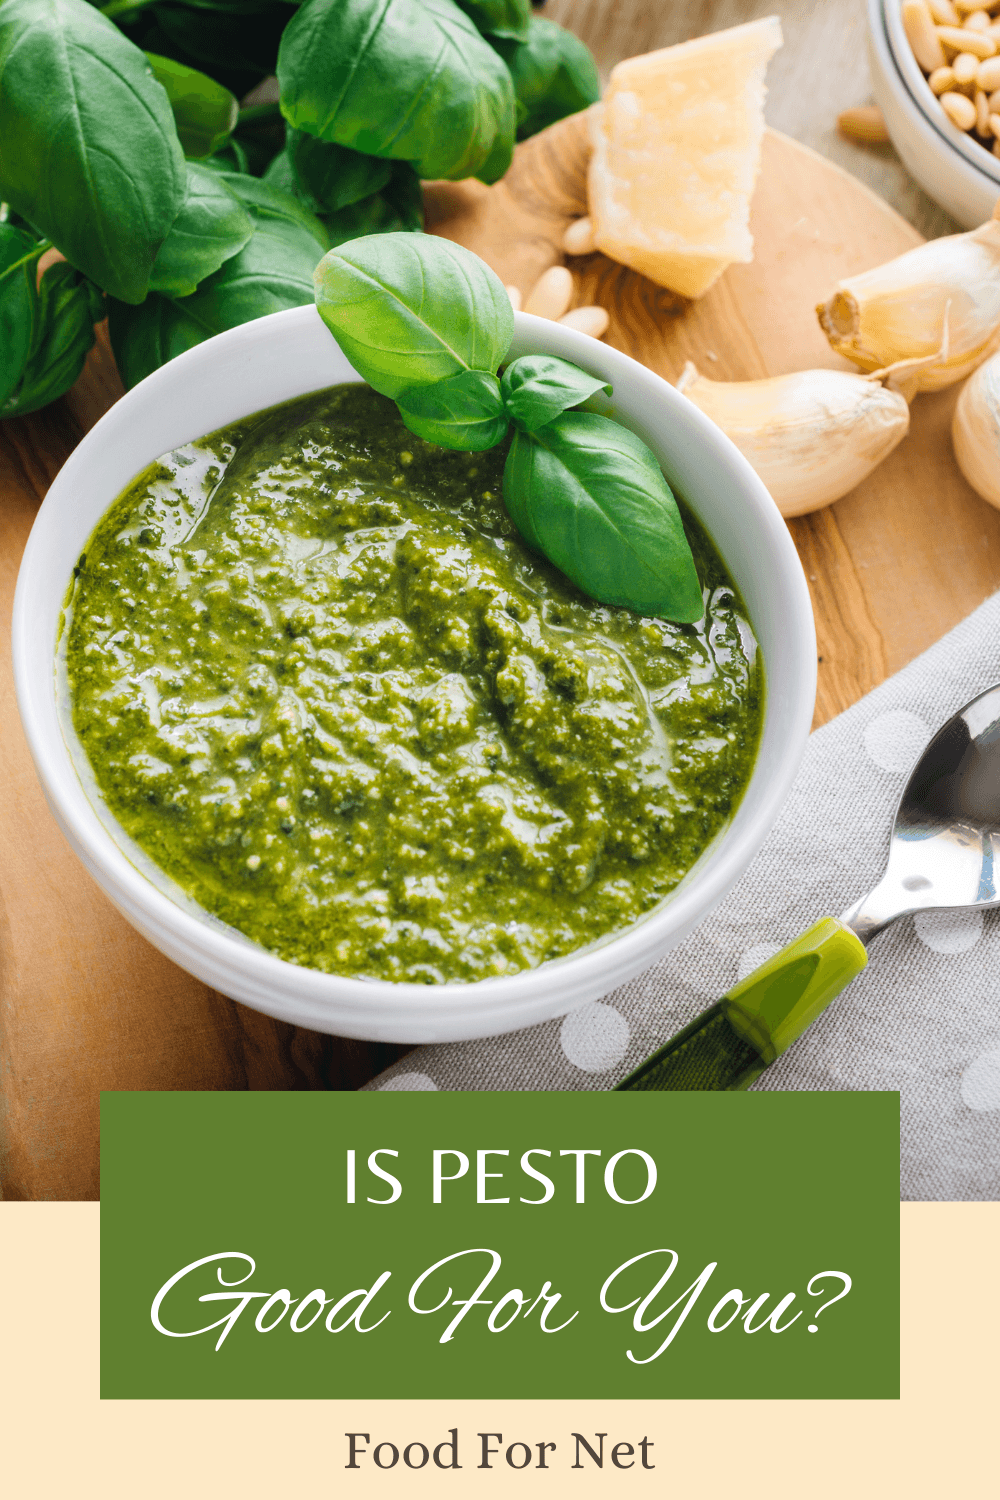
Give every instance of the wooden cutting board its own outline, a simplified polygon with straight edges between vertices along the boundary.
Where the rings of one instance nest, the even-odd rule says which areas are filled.
[[[69,851],[43,801],[18,724],[6,647],[0,665],[4,733],[0,742],[0,1032],[4,1105],[0,1118],[0,1188],[7,1199],[90,1198],[98,1196],[98,1096],[101,1089],[354,1089],[395,1058],[402,1049],[334,1039],[273,1021],[210,991],[155,952],[118,916]],[[956,469],[947,432],[955,391],[917,399],[907,440],[864,485],[833,507],[790,523],[812,589],[820,653],[817,723],[828,719],[928,646],[1000,585],[1000,515],[971,493]],[[579,303],[600,302],[612,315],[607,341],[673,380],[689,357],[715,379],[750,378],[820,365],[837,366],[812,312],[838,278],[880,263],[920,242],[920,236],[886,204],[831,164],[784,137],[768,136],[753,207],[754,263],[732,268],[702,301],[691,305],[599,255],[573,261]],[[518,147],[512,170],[500,185],[436,184],[427,189],[428,227],[478,251],[502,277],[527,292],[541,271],[562,258],[558,245],[565,225],[585,210],[586,127],[579,116]],[[103,334],[73,392],[40,413],[0,423],[0,578],[6,631],[18,563],[37,505],[71,449],[122,390]]]

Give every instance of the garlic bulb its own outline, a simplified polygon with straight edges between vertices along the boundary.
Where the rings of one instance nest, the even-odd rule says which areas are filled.
[[[965,378],[1000,345],[1000,204],[992,219],[972,232],[932,240],[875,269],[841,281],[826,302],[817,307],[817,316],[834,350],[868,372],[903,361],[916,360],[924,362],[894,384],[910,398],[919,391],[937,390]],[[934,358],[947,337],[947,357]]]
[[[700,375],[694,363],[688,362],[676,386],[725,432],[745,456],[764,483],[784,517],[797,516],[825,506],[851,491],[896,447],[909,429],[909,408],[902,395],[883,386],[878,378],[834,370],[818,369],[748,382],[716,382]]]
[[[980,366],[968,381],[960,394],[953,418],[952,435],[955,454],[959,466],[967,481],[980,496],[1000,509],[1000,353]]]

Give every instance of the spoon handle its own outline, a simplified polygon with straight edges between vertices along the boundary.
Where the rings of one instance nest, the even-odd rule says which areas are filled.
[[[747,1089],[806,1029],[867,964],[867,950],[854,933],[839,920],[825,917],[749,975],[618,1084],[617,1090],[698,1090],[735,1091]]]

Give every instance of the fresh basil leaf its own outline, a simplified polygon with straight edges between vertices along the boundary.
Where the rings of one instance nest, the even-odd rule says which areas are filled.
[[[682,622],[696,622],[704,613],[701,588],[676,503],[651,451],[634,434],[605,417],[583,412],[564,412],[531,436],[516,430],[504,470],[504,498],[509,514],[526,542],[547,557],[586,594],[600,602]]]
[[[250,239],[254,226],[250,216],[227,186],[223,176],[196,163],[188,162],[189,185],[187,197],[156,259],[150,280],[150,290],[183,297],[193,293],[197,286],[240,250]]]
[[[493,148],[483,163],[472,175],[481,182],[490,185],[501,180],[510,167],[513,157],[514,140],[503,136],[498,136]],[[515,129],[518,116],[515,103]]]
[[[164,88],[170,102],[180,143],[186,156],[194,158],[208,157],[224,145],[235,127],[239,112],[238,100],[230,91],[205,74],[167,57],[147,52],[146,57],[154,75]]]
[[[286,148],[276,155],[262,175],[262,181],[278,190],[306,201],[306,196],[302,191]],[[312,203],[306,205],[312,208]]]
[[[406,387],[441,380],[469,369],[495,372],[508,350],[513,333],[513,312],[503,284],[478,256],[460,246],[436,236],[400,233],[369,236],[342,244],[323,258],[315,273],[316,303],[321,316],[355,368],[378,392],[394,398]]]
[[[270,1],[245,14],[227,9],[198,7],[177,3],[158,3],[152,11],[156,29],[143,35],[143,46],[149,50],[204,70],[240,97],[275,70],[282,33],[292,13],[290,6]]]
[[[211,11],[244,17],[255,16],[273,9],[273,0],[182,0],[183,4],[197,11]],[[287,0],[290,6],[296,4],[298,0]]]
[[[294,182],[294,191],[318,214],[334,213],[382,190],[391,180],[394,164],[391,160],[367,155],[299,131],[289,126],[286,132],[285,152]]]
[[[329,247],[329,239],[322,221],[294,196],[273,184],[243,173],[224,173],[217,174],[258,224],[266,220],[280,221],[303,230],[325,250]]]
[[[506,436],[509,424],[500,395],[499,381],[492,373],[479,370],[465,370],[459,374],[432,384],[409,387],[397,396],[396,403],[407,428],[425,441],[456,450],[479,452],[492,448]]]
[[[400,228],[410,232],[421,232],[424,227],[424,207],[422,183],[412,166],[407,162],[398,161],[393,163],[391,179],[380,195],[398,219]]]
[[[95,340],[94,325],[105,316],[104,299],[97,287],[66,262],[57,262],[45,269],[38,292],[38,302],[32,346],[22,380],[4,415],[25,414],[41,408],[65,393],[80,375],[88,352]]]
[[[4,408],[4,404],[19,385],[29,356],[36,315],[37,300],[35,286],[38,259],[44,248],[26,231],[3,222],[0,226],[0,414]]]
[[[529,355],[520,357],[507,367],[502,378],[501,389],[505,408],[509,417],[525,432],[535,432],[562,412],[583,402],[600,390],[609,395],[613,392],[611,385],[588,374],[570,362],[553,356]]]
[[[185,189],[184,161],[167,97],[147,66],[143,53],[85,0],[2,0],[0,7],[0,180],[5,200],[57,245],[67,258],[97,284],[125,301],[137,303],[144,297],[155,256],[183,201]]]
[[[527,40],[515,46],[505,42],[498,43],[497,48],[510,70],[518,103],[517,139],[522,141],[558,120],[584,109],[600,98],[600,84],[597,68],[589,49],[574,34],[552,21],[541,18],[532,18]]]
[[[243,16],[256,14],[269,8],[273,0],[180,0],[184,5],[195,10],[206,10],[234,14]],[[96,8],[111,19],[120,20],[120,24],[131,24],[141,12],[156,4],[160,0],[107,0]],[[298,0],[288,0],[288,3],[298,3]]]
[[[222,330],[186,308],[185,304],[191,299],[174,299],[152,292],[138,308],[109,298],[108,321],[110,341],[119,373],[126,388],[130,389],[160,366]]]
[[[2,211],[5,216],[0,222],[0,281],[12,274],[15,267],[21,267],[29,256],[43,253],[44,246],[37,241],[25,224],[12,224],[6,216],[7,210],[4,204]]]
[[[461,9],[471,18],[480,32],[493,37],[521,41],[526,39],[531,18],[531,0],[455,0]]]
[[[392,162],[392,176],[383,191],[323,217],[330,236],[331,248],[353,239],[372,234],[421,231],[423,227],[423,199],[421,182],[408,162]]]
[[[313,272],[323,248],[312,233],[295,219],[263,214],[255,220],[255,231],[246,246],[200,286],[194,295],[181,298],[152,293],[139,308],[112,301],[109,307],[109,330],[119,372],[129,388],[168,360],[222,331],[277,311],[310,303],[313,293]]]
[[[20,229],[29,234],[32,238],[37,240],[39,236],[28,220],[19,214],[8,204],[0,201],[0,222],[6,224],[12,228]],[[0,185],[0,197],[2,197],[2,185]]]
[[[276,99],[241,109],[236,130],[233,138],[241,143],[248,159],[250,170],[255,176],[263,176],[271,163],[286,147],[287,126]]]
[[[488,159],[499,176],[509,162],[514,136],[514,93],[508,69],[453,0],[307,0],[288,23],[282,38],[277,67],[283,114],[294,128],[368,155],[412,161],[419,177],[458,179],[478,174]]]
[[[249,176],[250,170],[247,155],[241,142],[233,135],[216,153],[200,162],[202,166],[216,173],[230,173]]]

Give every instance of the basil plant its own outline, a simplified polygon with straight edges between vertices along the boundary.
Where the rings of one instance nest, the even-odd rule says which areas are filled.
[[[0,415],[22,414],[62,394],[78,375],[97,321],[107,312],[119,370],[128,386],[191,345],[244,321],[310,301],[313,269],[326,248],[375,234],[422,231],[422,179],[477,177],[489,184],[508,170],[515,141],[597,98],[597,74],[587,49],[563,29],[533,17],[527,0],[164,0],[0,0],[0,326],[4,341]],[[37,262],[52,249],[60,253],[38,278]]]

